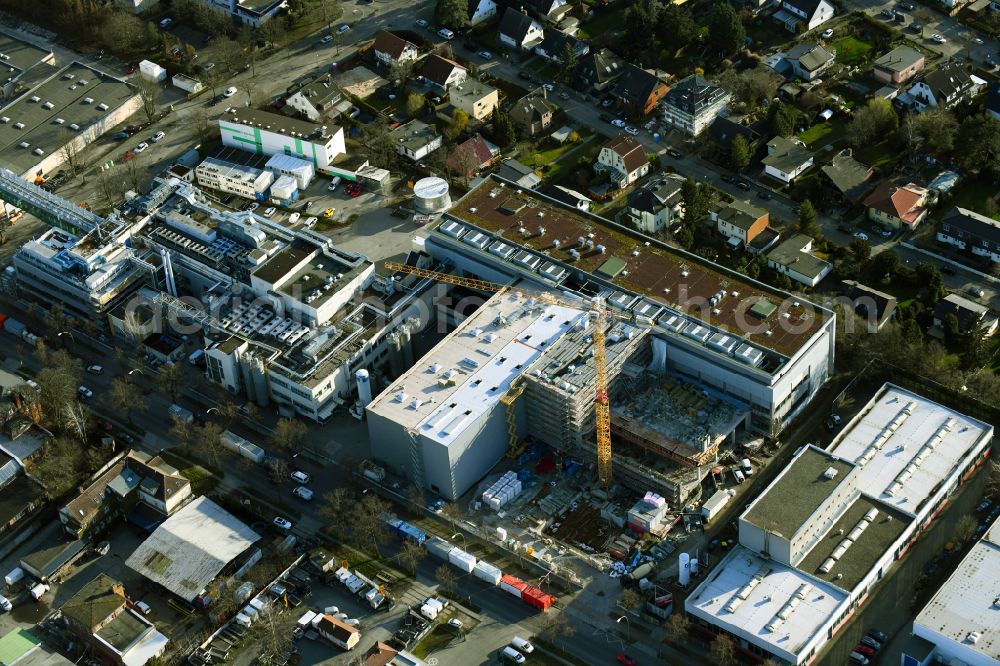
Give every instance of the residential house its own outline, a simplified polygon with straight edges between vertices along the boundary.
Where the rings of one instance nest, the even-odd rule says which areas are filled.
[[[430,54],[424,61],[420,73],[425,81],[442,93],[452,86],[460,84],[467,79],[468,72],[466,68],[451,60],[435,54]]]
[[[614,83],[624,70],[625,63],[617,54],[607,48],[603,48],[598,51],[592,51],[579,61],[576,71],[576,75],[579,81],[588,89],[595,92],[602,92],[610,87]]]
[[[380,641],[376,641],[376,643],[367,651],[363,662],[363,666],[426,666],[426,662],[411,653],[396,648]]]
[[[150,531],[193,499],[190,482],[161,458],[138,451],[129,451],[116,462],[107,467],[94,481],[59,510],[59,518],[66,532],[74,538],[100,533],[122,516],[141,527]]]
[[[852,280],[844,280],[843,284],[847,287],[846,294],[852,299],[855,313],[860,317],[867,319],[871,332],[881,330],[884,326],[895,314],[897,307],[897,301],[896,297],[863,284]]]
[[[513,124],[528,136],[535,136],[545,131],[551,126],[556,108],[554,104],[548,101],[546,92],[544,88],[538,88],[516,102],[509,110],[508,114]]]
[[[562,62],[568,46],[578,60],[589,53],[590,48],[588,43],[558,30],[553,29],[546,32],[544,38],[534,49],[536,54],[551,62]]]
[[[336,107],[345,98],[331,75],[326,74],[289,96],[286,101],[288,107],[296,110],[311,122],[320,122],[326,119],[331,119],[338,115]]]
[[[447,166],[454,172],[465,177],[469,177],[475,172],[492,164],[494,159],[499,155],[499,148],[485,140],[481,135],[477,133],[453,149],[447,156],[445,160]]]
[[[723,150],[729,151],[733,140],[737,136],[742,136],[750,148],[751,152],[755,152],[755,146],[763,137],[754,125],[745,125],[719,115],[703,133]]]
[[[168,638],[155,629],[154,625],[133,609],[133,604],[126,596],[123,585],[104,573],[100,573],[86,584],[59,609],[66,628],[71,634],[84,641],[102,662],[128,666],[141,666],[154,657],[159,657],[167,648]]]
[[[995,263],[1000,262],[1000,222],[986,216],[961,207],[953,207],[940,221],[936,237],[939,242],[951,245],[971,252],[974,256],[984,257]]]
[[[417,60],[419,53],[416,45],[386,30],[379,30],[376,35],[373,46],[373,51],[378,62],[385,67],[390,67],[394,64],[407,61],[413,61]]]
[[[927,204],[928,190],[911,183],[901,187],[889,181],[884,181],[864,199],[863,204],[868,209],[868,216],[872,221],[894,230],[899,230],[904,227],[915,228],[926,216],[928,212]]]
[[[986,337],[992,336],[996,332],[998,325],[998,319],[987,307],[956,294],[947,294],[937,305],[934,310],[933,323],[934,327],[943,329],[946,317],[950,314],[956,317],[958,324],[958,332],[963,334],[974,331],[981,327]]]
[[[544,30],[539,23],[526,14],[509,7],[505,11],[501,20],[499,28],[500,42],[504,45],[522,51],[530,51],[541,42],[544,37]]]
[[[391,130],[390,134],[397,148],[397,152],[414,162],[421,160],[429,154],[441,147],[443,140],[434,127],[415,119]]]
[[[830,0],[780,0],[780,8],[774,15],[775,19],[782,22],[787,30],[793,33],[804,32],[815,29],[833,17],[835,12],[834,6]]]
[[[357,645],[360,640],[361,635],[357,628],[353,627],[330,615],[324,615],[316,627],[318,634],[342,649],[346,650],[350,650]]]
[[[797,139],[777,136],[767,143],[767,155],[762,161],[764,168],[764,174],[774,178],[784,183],[791,183],[801,174],[813,166],[814,156],[806,147],[804,143]]]
[[[643,118],[654,111],[662,98],[668,93],[669,89],[665,80],[659,73],[649,70],[645,70],[631,63],[626,63],[622,72],[615,83],[614,94],[626,110],[635,118]]]
[[[819,44],[806,42],[796,45],[785,54],[784,58],[788,63],[794,76],[805,81],[812,81],[820,77],[834,64],[836,55]]]
[[[874,62],[873,73],[876,79],[883,82],[898,85],[908,80],[925,68],[925,58],[923,53],[909,46],[899,46],[881,56]]]
[[[534,169],[512,158],[507,158],[502,161],[496,175],[521,187],[528,189],[535,189],[542,183],[542,179],[536,174]]]
[[[906,99],[920,112],[941,106],[945,108],[951,108],[969,101],[977,94],[985,84],[984,80],[970,74],[958,64],[944,66],[924,74],[906,93]]]
[[[647,174],[650,166],[644,147],[634,138],[626,134],[621,134],[608,140],[602,147],[594,167],[596,172],[607,172],[618,189],[623,189]]]
[[[994,81],[989,83],[985,103],[985,109],[987,113],[1000,122],[1000,83]]]
[[[454,85],[449,91],[449,100],[454,107],[465,112],[470,118],[481,121],[485,121],[499,105],[499,90],[478,80],[469,78],[459,84]]]
[[[663,99],[662,105],[665,122],[691,136],[697,136],[714,122],[716,118],[725,112],[731,98],[730,92],[706,79],[699,74],[695,74],[677,82]]]
[[[559,185],[555,185],[546,189],[543,193],[547,196],[566,205],[585,212],[589,212],[592,200],[580,192]]]
[[[527,11],[543,22],[554,24],[559,23],[572,9],[572,5],[566,0],[520,0],[518,6]]]
[[[811,254],[814,239],[802,234],[796,234],[790,238],[780,243],[777,247],[767,254],[767,262],[769,267],[782,274],[787,275],[790,279],[810,287],[814,287],[827,275],[832,271],[832,264]]]
[[[747,246],[761,233],[769,226],[769,211],[752,206],[748,201],[735,200],[720,210],[710,213],[710,218],[715,221],[718,232],[726,238],[728,243],[734,247]]]
[[[870,189],[870,180],[874,172],[873,168],[864,164],[853,158],[853,152],[849,147],[833,156],[830,164],[821,167],[821,171],[827,182],[843,197],[851,203],[857,203]]]
[[[629,194],[625,208],[619,214],[617,220],[621,225],[632,226],[645,234],[654,234],[669,228],[680,221],[684,208],[682,189],[684,178],[675,174],[664,174],[656,178],[653,178],[642,186]]]
[[[469,26],[474,26],[489,20],[496,16],[497,12],[497,5],[495,0],[470,0],[468,3],[468,20]]]

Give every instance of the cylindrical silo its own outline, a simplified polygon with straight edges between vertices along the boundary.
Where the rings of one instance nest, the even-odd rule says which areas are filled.
[[[428,214],[444,212],[451,207],[451,202],[448,183],[444,179],[437,177],[425,177],[416,182],[414,186],[414,207],[420,213]]]
[[[688,585],[690,581],[690,555],[682,552],[679,556],[679,583],[682,587]]]
[[[359,369],[356,373],[356,378],[359,400],[362,407],[365,407],[372,402],[372,392],[369,374],[366,369]]]

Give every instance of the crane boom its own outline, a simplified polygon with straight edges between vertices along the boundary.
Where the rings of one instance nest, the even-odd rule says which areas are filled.
[[[608,316],[632,322],[631,317],[608,311],[603,303],[596,304],[580,299],[564,298],[553,293],[522,290],[545,302],[587,311],[596,316],[596,323],[593,335],[595,370],[595,434],[598,478],[604,488],[609,488],[612,481],[612,455],[610,409],[607,374],[605,329]],[[449,274],[394,262],[386,262],[385,267],[391,271],[409,274],[446,283],[489,292],[501,292],[511,289],[510,285]],[[517,397],[513,395],[511,402]]]

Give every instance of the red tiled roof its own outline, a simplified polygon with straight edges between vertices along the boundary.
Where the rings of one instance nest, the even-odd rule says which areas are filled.
[[[481,135],[476,134],[455,148],[446,159],[447,165],[456,172],[461,172],[468,169],[470,165],[474,165],[470,172],[490,163],[493,158],[491,150]],[[466,161],[465,155],[473,156]]]
[[[606,142],[603,146],[612,150],[622,157],[626,170],[630,173],[641,167],[649,161],[642,145],[631,136],[624,134],[620,134]]]
[[[375,51],[388,54],[393,60],[397,60],[403,53],[407,46],[411,46],[416,49],[416,45],[390,32],[381,29],[376,36],[373,47]]]
[[[922,193],[911,189],[905,186],[899,186],[885,180],[864,200],[863,205],[904,220],[912,221],[918,216],[920,211],[917,207],[922,197]]]

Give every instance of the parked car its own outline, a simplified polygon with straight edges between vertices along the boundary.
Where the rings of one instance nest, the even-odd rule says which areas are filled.
[[[215,67],[215,62],[208,62],[200,65],[199,69],[204,72],[207,72],[211,70]]]
[[[726,183],[734,183],[735,179],[731,176],[727,174],[722,174],[721,176],[721,180]]]
[[[308,473],[303,472],[299,470],[295,470],[290,474],[290,478],[300,483],[305,484],[310,481],[311,477]]]
[[[312,500],[314,495],[313,491],[303,486],[299,486],[293,490],[293,494],[297,497],[307,502]]]
[[[301,215],[299,212],[293,212],[289,217],[288,222],[289,224],[293,224],[295,223],[300,219]]]
[[[758,198],[759,198],[763,200],[771,200],[772,196],[769,192],[765,191],[762,191],[758,192]]]
[[[617,657],[617,661],[624,666],[637,666],[637,661],[630,656],[624,653],[619,653]]]
[[[485,51],[480,51],[478,55],[484,59],[486,60],[490,60],[493,58],[493,54],[489,51],[483,50]]]
[[[102,365],[94,364],[87,367],[87,371],[92,374],[98,375],[102,374],[104,370]]]
[[[742,458],[740,465],[744,475],[748,477],[753,475],[753,468],[748,458]]]
[[[332,218],[335,212],[335,208],[331,208],[324,209],[323,216],[323,217],[328,218]]]
[[[554,91],[554,85],[551,83],[545,83],[544,82],[543,87],[546,91],[550,92]]]
[[[162,29],[166,29],[172,26],[175,20],[169,17],[165,17],[159,21],[159,27]]]
[[[335,192],[338,187],[342,181],[341,176],[334,176],[330,184],[327,189],[331,192]]]
[[[833,36],[834,32],[835,31],[831,28],[830,28],[821,33],[821,37],[824,39],[829,39]]]
[[[136,153],[140,153],[144,151],[149,147],[148,143],[144,142],[139,143],[134,149],[135,154]]]
[[[841,423],[842,419],[838,414],[830,414],[825,421],[825,426],[829,432],[833,432],[836,428]]]
[[[618,128],[624,128],[627,124],[622,120],[618,118],[616,118],[611,121],[612,125]]]
[[[93,391],[84,385],[80,385],[78,388],[78,392],[79,396],[85,399],[89,399],[93,397]]]
[[[428,21],[424,19],[417,19],[415,23],[416,26],[421,27],[427,27],[428,25]]]
[[[849,655],[849,659],[854,663],[859,664],[862,666],[866,666],[869,662],[868,658],[862,654],[855,651]]]
[[[276,212],[276,208],[274,207],[269,207],[264,210],[263,215],[266,217],[270,217]]]
[[[666,151],[667,155],[675,159],[683,159],[683,154],[679,151],[669,147]],[[722,178],[725,180],[725,176]],[[731,177],[729,180],[732,181]]]
[[[238,89],[234,86],[229,86],[231,87],[226,88],[223,93],[223,97],[228,98],[236,94]]]
[[[947,39],[943,36],[939,34],[933,34],[930,39],[937,44],[943,44],[947,42]]]
[[[312,217],[307,218],[303,224],[308,228],[310,228],[315,225],[318,220],[318,218],[314,216],[310,216]]]
[[[288,520],[280,516],[276,516],[273,521],[274,525],[284,530],[290,530],[292,527],[292,523]]]
[[[333,40],[333,36],[328,34],[323,37],[320,41],[321,44],[330,44]]]
[[[455,36],[454,32],[449,29],[445,28],[441,28],[437,34],[441,37],[447,40],[451,40]]]
[[[461,629],[463,627],[463,623],[459,619],[455,618],[450,618],[447,623],[450,626],[457,629]]]
[[[150,139],[151,142],[155,143],[159,141],[165,137],[165,133],[162,131],[157,131]]]
[[[341,35],[346,33],[351,30],[351,26],[347,24],[343,24],[338,27],[338,28],[336,32],[337,35]]]
[[[984,500],[976,507],[975,512],[982,513],[988,510],[991,506],[991,500]]]
[[[246,206],[245,210],[249,212],[252,212],[258,209],[260,204],[257,202],[251,202],[250,204]]]
[[[511,639],[510,644],[519,651],[525,654],[530,654],[534,652],[534,646],[528,641],[516,635],[515,637]]]
[[[132,63],[128,66],[127,70],[127,74],[131,74],[135,72],[138,68],[139,67],[138,63]]]
[[[869,659],[874,657],[876,651],[872,648],[866,645],[859,643],[854,647],[854,652],[861,654]]]
[[[861,240],[868,241],[869,237],[863,232],[859,231],[854,233],[854,237],[859,239]]]
[[[624,129],[625,132],[633,136],[637,136],[639,134],[639,130],[636,128],[632,126],[626,126]]]
[[[749,191],[752,189],[750,184],[743,180],[739,180],[734,183],[737,187],[745,191]]]
[[[868,647],[872,649],[877,653],[882,648],[882,644],[878,641],[872,637],[868,636],[864,636],[861,640],[861,644]]]
[[[118,132],[112,135],[111,139],[115,141],[123,141],[129,138],[130,134],[127,132],[121,131],[123,132]]]

